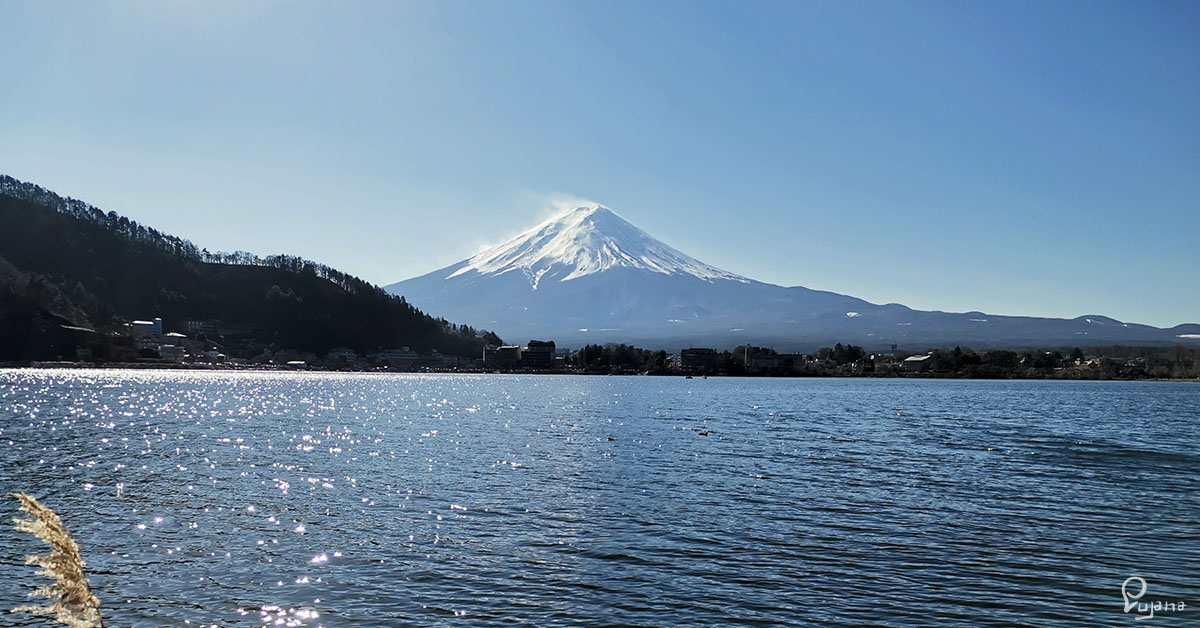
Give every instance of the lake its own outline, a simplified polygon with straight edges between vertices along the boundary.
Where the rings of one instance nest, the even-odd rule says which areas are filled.
[[[610,626],[785,625],[862,626],[1133,626],[1138,608],[1125,613],[1122,583],[1135,574],[1147,583],[1140,600],[1186,601],[1186,611],[1156,613],[1150,626],[1195,625],[1200,621],[1200,390],[1196,383],[722,378],[459,375],[303,374],[173,371],[0,370],[0,490],[29,492],[58,512],[81,546],[108,626]],[[22,558],[45,547],[6,524],[0,532],[0,604],[23,604],[31,585],[46,584]],[[38,626],[46,622],[5,613],[0,624]]]

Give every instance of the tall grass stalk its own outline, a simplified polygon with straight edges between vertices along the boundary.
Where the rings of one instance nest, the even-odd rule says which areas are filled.
[[[92,593],[84,569],[85,565],[78,546],[53,510],[43,505],[30,495],[22,493],[12,493],[13,497],[21,503],[20,509],[29,514],[30,518],[15,518],[16,530],[34,535],[51,546],[51,553],[43,555],[30,555],[26,557],[26,564],[42,567],[37,573],[53,579],[54,583],[36,588],[30,595],[48,598],[49,602],[42,605],[26,605],[15,608],[11,612],[23,612],[52,617],[56,622],[75,628],[103,628],[99,599]]]

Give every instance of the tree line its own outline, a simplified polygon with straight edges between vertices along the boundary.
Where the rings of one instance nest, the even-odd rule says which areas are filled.
[[[979,378],[1106,379],[1200,378],[1200,347],[1176,346],[1116,346],[1012,350],[1004,349],[975,350],[963,347],[926,349],[922,352],[869,352],[859,345],[838,343],[809,353],[783,354],[770,347],[742,345],[730,350],[716,351],[712,367],[703,370],[711,375],[913,377]],[[674,357],[663,350],[655,351],[624,344],[589,344],[567,356],[567,366],[575,370],[593,373],[638,373],[661,374],[680,372]],[[907,364],[906,357],[929,357]]]

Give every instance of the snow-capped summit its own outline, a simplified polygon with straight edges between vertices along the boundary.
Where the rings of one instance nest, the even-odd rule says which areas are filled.
[[[552,218],[512,239],[475,255],[445,278],[449,279],[473,272],[494,276],[512,272],[522,273],[534,290],[547,281],[567,281],[621,267],[646,270],[667,275],[689,275],[705,280],[726,279],[745,282],[745,278],[700,262],[657,240],[602,205],[594,204],[575,208]]]

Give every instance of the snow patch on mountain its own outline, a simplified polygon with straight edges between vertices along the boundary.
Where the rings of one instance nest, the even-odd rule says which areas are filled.
[[[748,283],[749,279],[703,263],[657,240],[605,207],[594,204],[576,208],[557,216],[510,240],[473,256],[445,278],[449,279],[474,271],[483,275],[496,276],[515,271],[524,274],[534,291],[545,280],[567,281],[617,268],[639,269],[667,275],[690,275],[706,281],[727,280]]]

